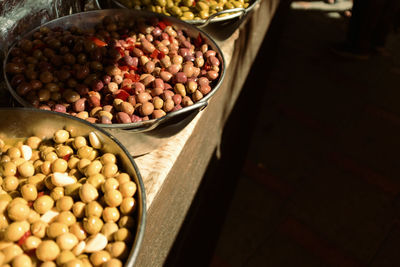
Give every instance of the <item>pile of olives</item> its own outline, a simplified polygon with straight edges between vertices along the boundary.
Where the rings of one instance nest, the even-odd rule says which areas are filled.
[[[23,39],[10,52],[6,70],[10,84],[19,95],[35,107],[69,114],[94,123],[110,124],[115,123],[131,123],[160,118],[171,112],[190,106],[199,101],[209,93],[220,77],[220,62],[217,52],[211,49],[201,36],[190,37],[183,31],[175,28],[166,21],[141,21],[117,19],[112,17],[106,17],[94,29],[84,30],[77,27],[72,27],[68,29],[43,27],[32,35],[31,39]]]
[[[249,5],[249,0],[198,0],[200,1],[192,0],[117,0],[123,5],[129,8],[133,8],[137,10],[145,10],[176,17],[185,20],[194,20],[207,19],[211,15],[224,10],[236,8],[247,8]],[[225,16],[228,14],[222,14],[219,16]]]
[[[11,143],[7,140],[0,140],[0,266],[28,267],[35,266],[51,267],[56,266],[77,267],[90,266],[119,267],[128,256],[134,237],[131,230],[136,226],[135,218],[137,205],[136,194],[137,186],[126,172],[120,169],[117,158],[114,154],[101,152],[102,145],[94,131],[87,137],[80,136],[72,137],[67,130],[58,130],[54,135],[52,140],[42,140],[38,137],[34,136]]]

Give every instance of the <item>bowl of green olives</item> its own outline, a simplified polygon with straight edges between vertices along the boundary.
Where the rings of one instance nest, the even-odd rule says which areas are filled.
[[[110,134],[88,122],[63,114],[44,110],[23,108],[0,108],[0,117],[8,119],[0,121],[0,265],[25,266],[133,266],[138,254],[144,231],[146,212],[146,206],[144,186],[137,166],[125,148]]]
[[[186,22],[202,29],[214,38],[218,40],[223,40],[227,38],[241,25],[244,20],[254,9],[260,0],[102,0],[96,0],[98,7],[110,7],[129,8],[137,10],[143,10],[175,17]]]

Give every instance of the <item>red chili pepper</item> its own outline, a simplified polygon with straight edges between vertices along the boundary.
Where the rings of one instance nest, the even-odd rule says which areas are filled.
[[[211,70],[212,67],[207,63],[206,63],[203,68],[203,69],[207,71]]]
[[[18,245],[21,246],[23,245],[28,237],[31,236],[31,233],[29,229],[28,231],[24,233],[24,234],[18,241]]]
[[[160,60],[164,58],[165,57],[165,53],[164,53],[161,51],[159,51],[158,58]]]
[[[38,193],[37,198],[38,198],[44,195],[44,191],[42,191]]]
[[[158,57],[159,53],[160,52],[156,49],[155,49],[150,56],[151,58],[156,59]]]
[[[72,154],[68,154],[62,157],[62,158],[67,161],[70,159],[71,155]]]
[[[162,21],[161,21],[159,22],[158,22],[157,26],[163,30],[168,26]]]
[[[116,98],[120,99],[124,101],[130,96],[129,93],[123,90],[120,90],[118,94],[116,94],[115,98]]]
[[[95,44],[96,45],[100,47],[103,47],[108,45],[107,43],[101,40],[96,37],[89,37],[90,41],[91,39]]]
[[[193,2],[192,6],[195,7],[196,5],[196,1],[193,1]]]
[[[132,95],[133,93],[133,89],[127,86],[125,86],[121,88],[123,90],[127,92],[128,93],[130,94],[128,95]]]
[[[125,56],[124,50],[120,47],[118,47],[114,48],[118,51],[122,58],[123,57]]]
[[[126,73],[125,75],[124,73],[124,78],[131,79],[133,83],[134,82],[138,82],[140,79],[140,75],[138,74],[132,74]]]
[[[198,47],[202,45],[204,41],[204,40],[201,35],[200,32],[194,42],[195,46]]]
[[[34,206],[33,205],[33,201],[28,201],[27,205],[30,207]]]
[[[133,66],[129,66],[129,69],[132,70],[136,71],[139,69],[137,67]]]
[[[128,71],[129,69],[129,67],[127,66],[118,66],[118,68],[122,71]]]

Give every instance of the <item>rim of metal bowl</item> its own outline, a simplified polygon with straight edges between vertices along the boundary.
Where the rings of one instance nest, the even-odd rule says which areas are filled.
[[[239,17],[246,14],[252,10],[260,0],[254,0],[251,5],[250,5],[246,8],[241,8],[227,9],[216,13],[212,15],[208,18],[207,19],[191,20],[180,20],[190,24],[198,26],[205,26],[211,23],[218,22],[222,22],[235,18]],[[117,0],[111,0],[114,4],[121,8],[125,8],[130,9],[124,5]],[[222,14],[230,13],[233,12],[235,13],[231,14],[221,17],[217,17]],[[97,5],[100,6],[100,4]],[[228,10],[233,10],[231,11]]]
[[[143,180],[138,167],[134,161],[133,158],[119,140],[109,133],[101,128],[92,123],[86,121],[63,113],[56,112],[34,108],[18,107],[14,108],[4,107],[0,107],[0,110],[19,110],[29,112],[35,112],[44,113],[44,115],[55,116],[59,116],[66,119],[70,119],[74,120],[78,123],[85,124],[95,130],[100,132],[105,135],[109,138],[125,153],[134,169],[136,174],[141,194],[140,200],[142,207],[142,211],[141,216],[137,216],[140,221],[138,221],[137,234],[132,245],[133,249],[131,250],[125,266],[133,266],[136,260],[144,237],[145,225],[147,217],[146,202],[146,194]]]
[[[52,20],[41,25],[24,34],[12,43],[12,44],[8,49],[5,57],[3,61],[3,76],[8,90],[14,98],[23,106],[29,108],[35,108],[34,106],[17,94],[16,90],[11,85],[6,72],[6,66],[11,52],[20,40],[29,37],[36,31],[42,27],[57,23],[57,22],[70,19],[74,17],[83,17],[87,14],[103,14],[116,16],[119,13],[125,13],[142,14],[142,17],[149,18],[153,17],[168,21],[172,23],[172,25],[182,26],[202,35],[207,44],[211,45],[213,49],[216,49],[221,62],[220,66],[220,75],[218,80],[215,85],[207,95],[199,101],[190,106],[184,107],[182,109],[168,113],[164,116],[160,118],[151,120],[132,123],[116,123],[110,124],[92,123],[99,127],[111,129],[122,129],[140,131],[146,131],[154,129],[160,124],[180,115],[206,106],[211,97],[213,96],[220,87],[225,77],[226,69],[225,63],[226,63],[224,55],[221,49],[214,39],[207,33],[191,24],[177,18],[147,11],[124,8],[122,9],[107,9],[95,10],[77,13]],[[68,116],[75,117],[74,116],[67,113]]]

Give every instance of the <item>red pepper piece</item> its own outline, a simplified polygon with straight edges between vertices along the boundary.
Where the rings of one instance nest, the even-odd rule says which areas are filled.
[[[196,1],[193,1],[193,2],[192,6],[195,7],[196,5]]]
[[[127,66],[118,66],[118,68],[122,71],[128,71],[129,69],[129,67]]]
[[[70,159],[71,155],[72,154],[68,154],[62,157],[62,158],[67,161]]]
[[[161,51],[159,51],[158,58],[160,60],[164,58],[165,56],[165,54]]]
[[[38,193],[37,198],[38,198],[44,195],[44,191],[42,191]]]
[[[162,21],[161,21],[159,22],[158,22],[157,26],[163,30],[168,26]]]
[[[203,69],[207,71],[211,70],[211,66],[207,63],[206,63],[203,68]]]
[[[129,93],[123,90],[120,90],[118,94],[116,94],[115,98],[122,99],[120,100],[126,101],[126,100],[130,95]]]
[[[89,37],[89,39],[93,41],[97,46],[102,47],[109,45],[105,42],[101,40],[96,37]]]
[[[33,205],[33,201],[28,201],[27,205],[30,207],[34,206]]]
[[[158,56],[160,52],[156,49],[155,49],[150,56],[151,58],[156,59]]]
[[[28,237],[31,236],[31,233],[29,229],[28,231],[24,233],[24,234],[18,241],[18,245],[21,246],[23,245]]]
[[[165,25],[170,26],[172,25],[172,23],[166,20],[165,20],[163,21],[162,21]]]
[[[195,46],[198,47],[202,45],[204,41],[204,40],[201,35],[200,32],[194,42]]]
[[[125,75],[124,73],[124,78],[131,79],[133,83],[134,82],[138,82],[140,79],[140,75],[138,74],[132,74],[126,73]]]
[[[33,47],[33,51],[34,50],[42,48],[46,48],[47,47],[46,44],[42,43],[43,44],[38,44]]]
[[[132,95],[133,93],[133,89],[128,87],[129,86],[125,86],[121,88],[123,90],[127,92],[128,93],[130,94],[128,95]]]
[[[137,71],[139,69],[137,67],[133,66],[128,66],[130,71],[131,70]]]
[[[124,50],[120,47],[118,47],[114,48],[118,51],[122,58],[123,57],[125,56]]]

